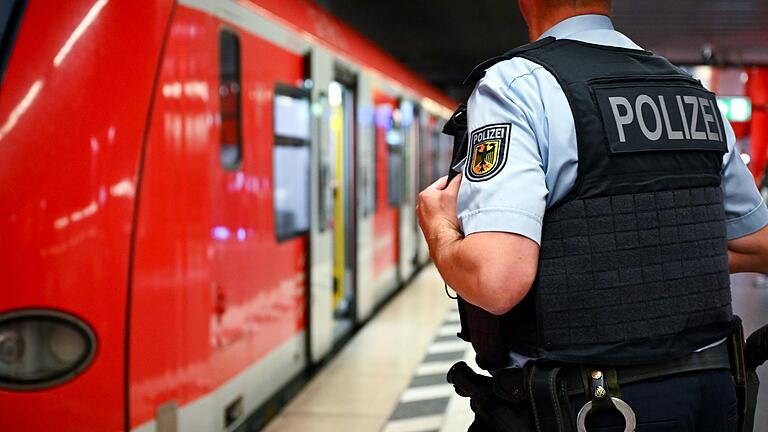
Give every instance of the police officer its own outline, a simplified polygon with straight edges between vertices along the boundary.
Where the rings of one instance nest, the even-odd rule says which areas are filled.
[[[736,431],[736,398],[730,374],[722,360],[728,335],[734,330],[728,272],[768,272],[768,211],[743,161],[734,149],[735,135],[718,110],[714,96],[673,65],[643,49],[611,26],[609,0],[518,0],[532,43],[481,64],[467,80],[476,84],[468,102],[468,141],[462,176],[448,183],[444,177],[420,193],[418,215],[433,261],[444,279],[463,299],[464,336],[473,342],[479,366],[493,372],[539,364],[543,360],[582,372],[586,391],[569,393],[575,415],[591,401],[599,405],[606,392],[627,403],[635,413],[638,431]],[[586,429],[623,430],[624,420],[615,410],[602,410],[587,416]],[[481,418],[472,427],[484,431]]]

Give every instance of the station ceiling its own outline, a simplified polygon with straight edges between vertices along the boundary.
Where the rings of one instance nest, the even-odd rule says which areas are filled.
[[[398,0],[376,1],[344,0],[316,0],[318,4],[363,34],[426,79],[444,90],[457,100],[464,100],[469,90],[458,84],[477,63],[528,41],[527,30],[514,0]],[[614,22],[617,28],[645,48],[667,57],[677,64],[703,64],[705,47],[710,47],[713,56],[708,62],[727,65],[768,64],[768,0],[613,0]]]

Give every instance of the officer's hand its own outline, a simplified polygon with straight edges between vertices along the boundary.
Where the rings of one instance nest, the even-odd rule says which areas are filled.
[[[431,249],[435,246],[434,242],[441,237],[449,237],[454,238],[462,236],[456,210],[458,192],[462,177],[459,175],[446,186],[447,176],[441,178],[425,189],[419,195],[419,202],[417,208],[417,213],[420,226]]]

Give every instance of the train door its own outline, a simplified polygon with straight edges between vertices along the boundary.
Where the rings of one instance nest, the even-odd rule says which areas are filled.
[[[402,182],[399,186],[402,194],[399,203],[399,239],[398,264],[400,281],[402,282],[408,279],[413,273],[416,255],[416,249],[417,233],[415,207],[415,190],[416,156],[418,137],[418,124],[415,120],[418,113],[413,103],[407,100],[402,100],[399,107],[399,114],[402,133],[402,145],[400,146],[402,170]]]
[[[373,273],[374,217],[376,207],[376,161],[373,98],[370,75],[362,73],[357,76],[357,122],[355,160],[356,158],[356,237],[356,261],[355,265],[357,308],[357,319],[362,320],[368,317],[372,312],[376,301],[376,289]]]
[[[334,321],[334,342],[350,331],[355,320],[355,284],[356,280],[354,276],[356,258],[355,177],[355,93],[356,83],[355,76],[347,70],[337,66],[334,80],[329,85],[328,89],[330,146],[334,164],[333,199],[334,222],[333,227],[334,234],[333,239],[334,250],[333,259],[333,300],[332,304]]]
[[[331,112],[328,92],[334,77],[333,55],[322,47],[314,47],[308,58],[309,76],[312,83],[311,95],[313,103],[312,110],[312,128],[310,178],[310,282],[308,308],[309,328],[308,348],[312,362],[318,362],[329,352],[333,345],[334,320],[333,316],[334,268],[334,231],[333,227],[335,210],[333,193],[335,160],[332,150],[330,127]]]

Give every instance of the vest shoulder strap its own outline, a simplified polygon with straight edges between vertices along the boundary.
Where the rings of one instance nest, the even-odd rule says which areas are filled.
[[[502,61],[508,60],[523,53],[549,44],[555,41],[557,39],[551,36],[513,49],[501,55],[490,58],[477,65],[465,79],[462,84],[465,85],[473,84],[483,78],[487,69]]]

